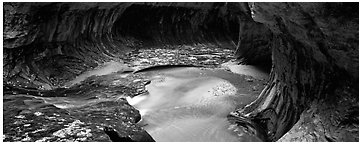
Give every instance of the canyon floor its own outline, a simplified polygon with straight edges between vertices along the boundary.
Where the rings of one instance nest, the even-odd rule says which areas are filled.
[[[254,66],[238,65],[232,59],[233,53],[231,49],[222,49],[215,46],[195,45],[193,46],[182,46],[170,48],[162,48],[140,49],[129,52],[125,58],[105,63],[91,70],[84,72],[76,78],[65,83],[58,88],[49,90],[37,90],[4,85],[4,131],[3,140],[11,142],[20,141],[26,142],[35,141],[39,142],[56,141],[112,141],[109,132],[116,131],[122,140],[141,141],[152,141],[152,137],[156,141],[258,141],[258,139],[245,136],[236,128],[232,128],[227,121],[226,117],[228,113],[253,101],[264,88],[268,76],[267,72]],[[145,131],[149,132],[151,139]]]

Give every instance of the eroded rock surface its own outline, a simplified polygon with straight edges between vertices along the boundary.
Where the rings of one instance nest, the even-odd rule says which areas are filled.
[[[231,59],[230,50],[235,50],[235,57],[239,63],[265,66],[272,69],[268,84],[256,102],[248,108],[239,110],[248,114],[246,119],[252,126],[246,124],[237,119],[239,128],[248,128],[250,133],[257,134],[263,141],[276,141],[291,129],[281,140],[288,141],[358,141],[358,95],[358,32],[358,3],[12,3],[6,2],[4,6],[4,50],[3,57],[4,87],[4,125],[5,141],[36,141],[41,136],[50,137],[41,140],[46,141],[64,141],[61,137],[73,136],[74,131],[81,134],[68,141],[109,141],[102,130],[93,126],[102,124],[96,122],[106,123],[107,131],[112,133],[113,129],[122,135],[117,140],[139,139],[143,133],[137,126],[133,127],[134,119],[137,119],[136,112],[125,115],[120,114],[119,128],[112,127],[114,123],[107,123],[103,120],[96,120],[111,115],[110,111],[135,111],[122,99],[113,100],[120,95],[134,96],[146,92],[141,88],[147,84],[147,80],[139,80],[142,76],[126,77],[116,77],[112,74],[105,76],[95,76],[101,83],[94,82],[91,77],[82,84],[69,88],[63,87],[66,83],[80,75],[110,61],[122,62],[134,66],[181,63],[213,67]],[[70,98],[72,102],[84,100],[76,97],[77,93],[92,99],[100,95],[105,101],[90,100],[93,105],[78,105],[68,102],[74,107],[65,111],[55,106],[65,105],[56,101]],[[81,119],[85,116],[77,111],[84,109],[95,114],[94,121]],[[39,127],[41,121],[48,122],[55,126],[45,125],[44,129]],[[106,77],[112,77],[119,81],[106,81]],[[57,97],[55,101],[50,101],[45,97]],[[60,114],[61,119],[51,118]],[[98,109],[103,109],[104,115],[99,113]],[[132,57],[137,54],[144,57]],[[129,71],[118,72],[120,75]],[[174,60],[165,61],[167,57]],[[151,47],[156,51],[148,51]],[[91,135],[92,139],[84,138]],[[116,102],[121,107],[115,107]],[[109,104],[109,109],[103,106]],[[322,126],[315,125],[322,122]],[[239,115],[238,111],[232,114]],[[196,53],[186,53],[191,51]],[[251,131],[255,127],[256,131]]]

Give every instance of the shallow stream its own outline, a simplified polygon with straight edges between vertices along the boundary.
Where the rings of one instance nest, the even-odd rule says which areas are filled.
[[[227,119],[227,115],[232,111],[246,105],[255,100],[264,87],[267,73],[252,66],[241,66],[234,63],[225,63],[219,66],[213,65],[207,68],[201,66],[193,67],[189,64],[173,64],[157,65],[145,63],[137,64],[140,60],[136,59],[129,64],[114,61],[106,63],[92,70],[86,72],[69,81],[59,88],[48,90],[37,90],[8,86],[4,86],[4,112],[5,141],[108,141],[101,127],[112,127],[122,136],[128,136],[134,138],[142,136],[133,134],[146,130],[155,141],[186,141],[190,142],[203,141],[210,141],[214,142],[221,141],[258,141],[258,139],[247,135],[230,124]],[[70,127],[74,122],[84,125],[81,127]],[[87,131],[84,135],[78,136],[77,131]]]
[[[143,119],[138,123],[157,141],[188,141],[192,142],[197,141],[201,142],[208,141],[216,142],[219,141],[258,141],[254,138],[245,136],[238,136],[229,128],[230,124],[227,120],[226,116],[237,107],[241,107],[249,103],[254,100],[256,95],[247,89],[253,85],[246,81],[246,76],[236,74],[226,71],[218,69],[184,68],[173,68],[164,70],[149,72],[146,74],[152,82],[145,87],[149,93],[127,99],[130,104],[140,111]]]

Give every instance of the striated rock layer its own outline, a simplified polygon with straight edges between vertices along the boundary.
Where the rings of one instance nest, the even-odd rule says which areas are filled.
[[[262,23],[272,31],[272,36],[269,41],[264,45],[271,47],[272,53],[272,70],[268,84],[256,101],[244,108],[236,111],[232,115],[238,117],[238,123],[248,128],[250,132],[260,136],[267,141],[275,141],[284,135],[299,119],[304,110],[309,110],[304,115],[300,122],[292,129],[291,133],[296,133],[293,131],[303,131],[303,134],[297,136],[290,134],[282,139],[288,141],[358,141],[358,58],[358,5],[354,3],[250,3],[250,7],[254,21]],[[241,42],[239,49],[244,49]]]
[[[66,80],[70,79],[84,71],[106,61],[120,58],[129,51],[134,49],[155,46],[160,47],[172,45],[195,44],[214,44],[230,48],[234,48],[237,41],[238,21],[236,12],[237,8],[234,4],[230,5],[223,3],[196,3],[192,4],[182,3],[176,4],[168,3],[5,3],[4,8],[5,12],[4,31],[4,69],[6,82],[18,83],[11,78],[17,78],[17,75],[21,75],[19,79],[36,79],[31,81],[37,85],[41,82],[54,87]],[[31,77],[33,73],[35,76]]]
[[[39,89],[54,89],[87,70],[107,61],[113,60],[117,61],[133,49],[155,47],[174,48],[179,45],[206,44],[235,49],[235,58],[246,64],[261,65],[272,67],[268,84],[255,102],[230,114],[229,119],[250,133],[265,141],[276,141],[291,129],[281,140],[290,141],[358,141],[358,8],[358,3],[4,3],[4,61],[3,65],[4,71],[3,79],[6,86]],[[296,132],[302,136],[295,136]]]

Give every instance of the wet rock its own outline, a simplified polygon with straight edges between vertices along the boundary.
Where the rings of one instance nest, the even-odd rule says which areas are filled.
[[[118,133],[112,129],[107,127],[106,128],[105,126],[104,131],[109,137],[111,141],[116,142],[134,142],[134,140],[133,140],[129,137],[120,137]]]
[[[93,135],[89,132],[91,132],[91,129],[87,129],[83,128],[84,124],[84,123],[78,120],[75,120],[75,121],[64,126],[68,126],[66,128],[59,130],[53,133],[52,135],[57,137],[64,138],[69,137],[77,139],[79,138],[86,137],[90,137]]]
[[[176,46],[171,49],[161,49],[157,48],[149,49],[143,49],[136,51],[132,51],[132,53],[137,53],[137,55],[133,54],[127,54],[133,57],[125,59],[131,59],[130,64],[132,67],[136,67],[143,68],[158,65],[180,65],[178,64],[187,65],[191,65],[209,67],[218,67],[218,64],[226,62],[232,59],[232,51],[221,48],[214,45],[208,45],[208,47],[202,49],[200,48],[204,45],[181,45],[180,47]],[[201,49],[201,52],[196,50]]]
[[[247,77],[246,80],[248,82],[253,82],[253,79],[249,77]]]
[[[8,108],[5,112],[6,116],[4,117],[5,137],[4,141],[36,141],[40,142],[59,141],[70,141],[74,142],[79,141],[111,141],[100,127],[114,127],[121,136],[128,137],[137,137],[138,140],[143,139],[142,135],[146,132],[134,124],[141,118],[138,112],[127,103],[125,99],[119,99],[116,101],[102,102],[78,107],[74,107],[66,109],[60,109],[52,105],[40,105],[30,107],[21,102],[25,100],[30,101],[34,99],[26,96],[24,97],[6,96],[12,100],[5,103]],[[17,111],[25,111],[30,111],[17,116]]]
[[[34,115],[39,116],[43,114],[40,112],[35,112]]]
[[[325,100],[338,101],[343,103],[320,102],[316,110],[330,110],[324,115],[318,112],[308,117],[316,116],[313,120],[322,121],[326,130],[312,126],[317,130],[306,133],[306,139],[321,141],[313,138],[318,137],[326,141],[357,141],[358,122],[355,110],[359,107],[354,105],[359,99],[354,99],[358,94],[353,92],[349,98],[347,92],[339,94],[335,89],[345,86],[350,86],[352,90],[357,90],[358,66],[358,4],[354,3],[4,3],[4,71],[5,90],[4,95],[4,127],[5,141],[34,141],[40,139],[46,141],[78,141],[77,139],[60,140],[49,134],[63,128],[63,124],[72,122],[87,115],[77,110],[87,110],[92,111],[117,99],[122,99],[119,95],[134,96],[145,92],[143,82],[133,82],[135,77],[128,77],[116,82],[103,80],[99,83],[90,80],[68,89],[60,86],[78,75],[108,61],[122,59],[131,66],[142,68],[157,65],[191,64],[208,67],[215,67],[233,57],[232,49],[238,47],[235,54],[241,63],[273,65],[272,76],[277,82],[277,96],[284,96],[282,100],[292,97],[292,106],[295,105],[295,109],[288,108],[280,110],[294,110],[297,112],[284,112],[295,116],[275,119],[284,121],[279,124],[270,120],[264,128],[281,131],[281,133],[270,132],[271,140],[276,140],[296,122],[303,109],[308,108],[311,100],[315,97],[320,101]],[[101,125],[112,125],[106,121],[96,122],[81,120],[92,129],[94,141],[109,141],[103,132],[94,127]],[[134,117],[127,114],[121,116],[120,127],[129,129],[124,130],[114,127],[125,138],[128,132],[140,130],[132,125]],[[106,119],[111,122],[110,112],[104,108],[105,116],[98,113],[93,115],[97,119]],[[73,115],[69,115],[68,110],[60,109],[54,105],[61,105],[71,110]],[[122,111],[133,109],[122,103]],[[72,102],[61,103],[65,98]],[[39,102],[39,97],[44,97],[44,102]],[[79,141],[87,141],[89,139],[80,138]],[[99,102],[99,97],[107,100]],[[72,105],[71,109],[65,105]],[[354,83],[341,83],[345,81]],[[45,131],[39,126],[44,126]]]
[[[7,47],[4,51],[4,72],[6,81],[10,81],[16,77],[27,79],[32,78],[30,85],[38,88],[44,86],[50,89],[63,84],[68,80],[107,61],[118,59],[133,59],[132,54],[126,56],[127,52],[140,48],[161,47],[172,49],[186,45],[205,43],[210,46],[214,45],[232,49],[234,45],[232,41],[236,40],[238,27],[236,16],[232,14],[238,11],[234,9],[237,3],[228,4],[222,3],[171,3],[167,5],[160,3],[4,3],[4,47]],[[187,59],[181,51],[177,54],[169,54],[172,63],[181,64],[177,59]],[[152,61],[156,61],[160,64],[170,64],[157,58],[154,54]],[[140,64],[150,64],[151,60],[145,59]],[[185,30],[173,30],[181,27]],[[156,17],[152,17],[154,13],[158,13]],[[207,49],[203,45],[201,49]],[[206,63],[213,66],[213,63]],[[183,49],[193,49],[187,47]]]

